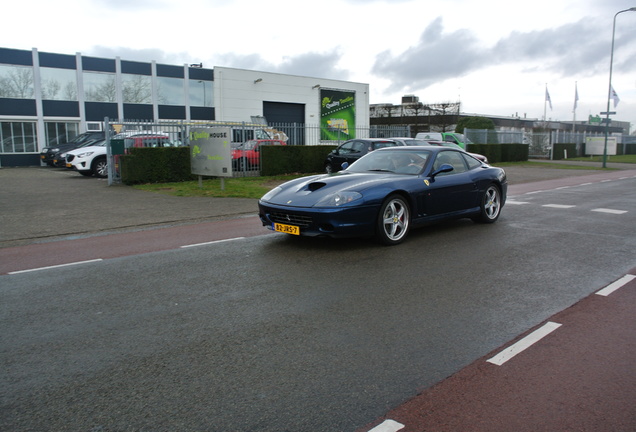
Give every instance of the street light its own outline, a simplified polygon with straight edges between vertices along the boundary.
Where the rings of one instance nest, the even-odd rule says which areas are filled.
[[[611,49],[610,64],[609,79],[609,83],[607,103],[607,109],[605,113],[606,117],[604,148],[603,158],[603,162],[602,167],[606,169],[607,153],[607,149],[609,126],[610,105],[610,101],[612,92],[612,76],[613,60],[614,44],[615,36],[616,18],[619,14],[630,11],[636,11],[636,7],[631,7],[631,8],[617,12],[614,17],[613,22],[612,38]]]

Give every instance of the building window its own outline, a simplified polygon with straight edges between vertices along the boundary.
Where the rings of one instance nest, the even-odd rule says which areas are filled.
[[[179,78],[157,77],[158,93],[158,98],[159,104],[168,105],[185,105],[184,79]]]
[[[114,74],[106,73],[83,72],[83,81],[86,101],[91,102],[117,102],[116,79]]]
[[[46,146],[52,146],[66,143],[75,137],[79,134],[79,123],[53,122],[45,122],[46,140]]]
[[[33,71],[32,67],[14,66],[0,65],[0,97],[4,98],[27,99],[34,99],[34,84]]]
[[[67,69],[46,68],[42,67],[40,70],[42,93],[42,99],[47,100],[78,101],[77,93],[76,71]]]
[[[152,104],[152,78],[149,76],[142,75],[122,74],[123,91],[123,102],[133,104]]]
[[[0,152],[5,153],[19,153],[36,152],[36,131],[35,122],[0,122]]]
[[[211,107],[213,106],[213,87],[211,81],[196,80],[192,79],[189,82],[189,96],[190,106]]]

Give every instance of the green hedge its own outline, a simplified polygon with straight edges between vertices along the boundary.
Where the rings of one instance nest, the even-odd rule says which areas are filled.
[[[120,165],[122,181],[124,184],[155,183],[187,181],[197,178],[191,174],[190,158],[189,147],[178,147],[176,148],[130,148],[127,155],[120,155]]]
[[[467,144],[467,150],[469,152],[481,154],[487,157],[490,163],[507,162],[526,161],[528,160],[529,148],[527,144]]]
[[[122,182],[128,184],[175,182],[194,180],[199,177],[191,174],[189,146],[177,148],[132,148],[128,150],[128,154],[119,156]],[[337,146],[333,145],[318,145],[314,146],[261,146],[262,167],[260,172],[264,176],[270,176],[294,173],[311,173],[324,172],[324,164],[326,157]],[[523,144],[468,144],[468,151],[485,155],[491,163],[514,161],[524,161],[528,159],[528,146]]]
[[[318,145],[314,146],[261,146],[262,168],[261,172],[263,176],[269,176],[293,173],[309,173],[324,172],[324,163],[327,155],[338,146],[332,145]]]

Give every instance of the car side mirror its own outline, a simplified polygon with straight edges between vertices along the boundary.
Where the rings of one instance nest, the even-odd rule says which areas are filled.
[[[454,170],[454,168],[452,165],[448,164],[443,164],[436,170],[431,174],[432,179],[433,178],[439,174],[449,172]]]

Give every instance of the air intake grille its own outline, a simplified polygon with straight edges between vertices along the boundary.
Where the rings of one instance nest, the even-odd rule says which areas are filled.
[[[299,215],[288,213],[279,212],[269,213],[269,218],[274,222],[284,224],[288,224],[302,227],[306,227],[310,226],[312,222],[312,217],[308,216]]]

